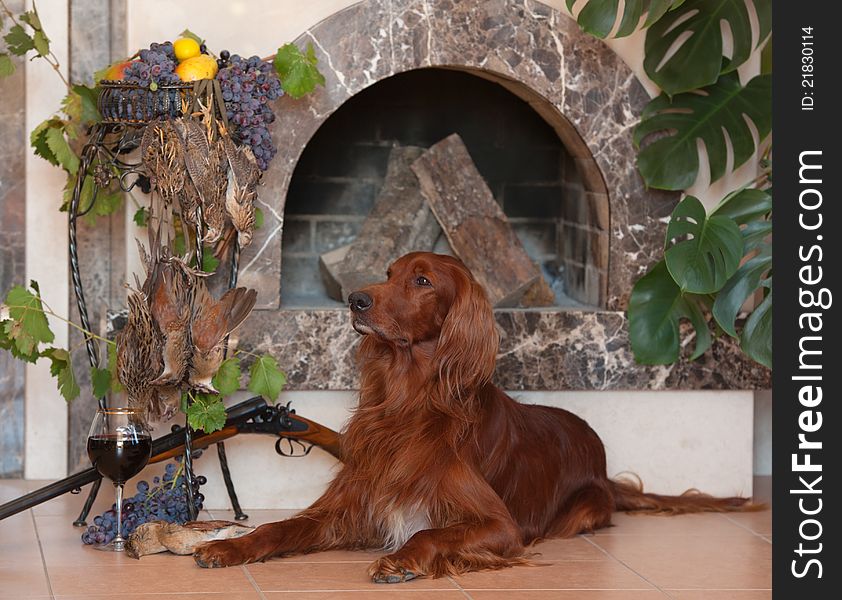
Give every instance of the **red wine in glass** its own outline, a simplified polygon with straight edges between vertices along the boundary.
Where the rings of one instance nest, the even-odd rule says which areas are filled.
[[[110,543],[94,547],[101,550],[124,551],[126,543],[121,534],[122,502],[123,486],[127,480],[140,472],[147,464],[151,456],[152,440],[144,423],[143,416],[138,410],[129,408],[100,409],[97,412],[90,429],[87,444],[88,455],[93,465],[101,475],[113,481],[116,488],[116,535]]]

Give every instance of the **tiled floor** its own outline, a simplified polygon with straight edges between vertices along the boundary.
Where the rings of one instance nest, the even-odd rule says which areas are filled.
[[[116,597],[122,600],[196,600],[203,599],[236,600],[340,600],[344,599],[481,600],[652,600],[670,598],[681,600],[759,600],[771,598],[771,511],[732,515],[707,514],[676,517],[615,516],[615,527],[572,539],[548,541],[537,546],[543,564],[434,580],[422,579],[399,585],[374,585],[366,576],[366,566],[377,554],[357,552],[331,552],[226,569],[206,570],[198,568],[191,558],[160,554],[133,560],[121,555],[98,552],[80,544],[80,531],[71,525],[84,497],[67,495],[0,522],[0,598],[77,600]],[[40,486],[37,482],[0,480],[0,503]],[[250,524],[279,520],[290,512],[250,511]],[[756,482],[757,497],[769,499],[769,481]],[[94,508],[95,513],[103,511],[109,501],[103,492]],[[231,512],[215,511],[202,517],[231,519]]]

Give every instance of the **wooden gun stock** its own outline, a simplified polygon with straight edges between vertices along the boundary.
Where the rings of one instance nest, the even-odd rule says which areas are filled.
[[[341,434],[327,427],[291,412],[288,417],[293,423],[291,429],[282,433],[281,437],[289,438],[309,442],[320,447],[342,462],[343,459],[341,445]]]

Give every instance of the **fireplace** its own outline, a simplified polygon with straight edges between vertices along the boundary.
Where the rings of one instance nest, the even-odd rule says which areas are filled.
[[[342,304],[327,297],[318,264],[320,255],[352,242],[382,186],[391,149],[395,146],[428,147],[451,134],[458,133],[528,254],[556,296],[553,304],[563,307],[598,307],[604,303],[607,260],[607,206],[601,223],[590,223],[586,194],[575,162],[554,130],[528,103],[492,81],[454,69],[427,68],[394,75],[366,89],[343,104],[318,130],[304,150],[292,177],[286,201],[282,250],[281,308],[336,307]],[[442,233],[434,249],[439,252],[452,253]]]
[[[326,78],[324,87],[302,100],[279,99],[273,133],[280,149],[264,179],[259,204],[267,219],[241,258],[240,284],[258,289],[258,308],[238,333],[240,346],[251,351],[271,351],[288,374],[288,390],[350,390],[359,387],[354,357],[359,337],[350,327],[347,308],[327,297],[317,266],[319,254],[354,240],[382,184],[389,151],[395,144],[428,146],[455,132],[461,135],[473,160],[529,253],[557,292],[554,307],[495,309],[501,339],[496,382],[508,390],[747,389],[768,386],[769,372],[745,359],[729,338],[718,338],[711,352],[698,361],[662,366],[637,365],[630,350],[625,309],[634,282],[662,255],[665,224],[679,194],[646,190],[635,168],[631,131],[649,97],[630,69],[601,42],[580,31],[576,23],[543,3],[511,0],[478,3],[447,0],[365,0],[335,13],[294,40],[301,47],[312,44]]]

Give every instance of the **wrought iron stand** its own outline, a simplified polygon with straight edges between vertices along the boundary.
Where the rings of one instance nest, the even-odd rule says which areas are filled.
[[[107,163],[119,172],[120,188],[127,193],[137,184],[137,179],[129,184],[126,177],[131,174],[143,175],[142,163],[128,163],[122,158],[139,146],[144,125],[114,124],[100,123],[93,126],[88,143],[83,148],[75,185],[69,208],[69,247],[71,276],[82,328],[86,331],[91,331],[79,264],[77,237],[77,221],[89,211],[95,202],[98,186],[94,186],[93,197],[89,205],[80,211],[81,196],[85,177],[96,155],[107,157]],[[189,518],[195,521],[197,514],[194,499],[199,490],[200,484],[193,471],[192,452],[192,429],[185,424],[184,476]],[[225,485],[237,520],[247,519],[240,506],[231,476],[223,441],[217,444],[217,453]],[[102,480],[100,476],[93,484],[79,516],[73,523],[77,526],[85,526],[92,505],[99,491]],[[85,343],[89,361],[92,367],[98,367],[100,363],[99,348],[91,336],[86,336]],[[229,277],[229,288],[236,286],[239,264],[239,246],[234,242]],[[201,217],[197,229],[197,264],[202,266]],[[106,408],[106,397],[98,398],[99,407]],[[225,345],[227,354],[227,338]]]

